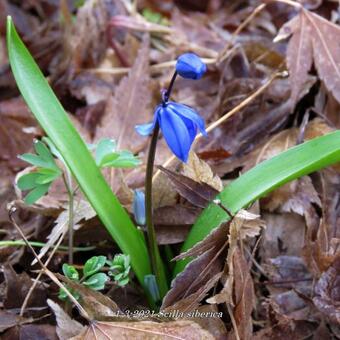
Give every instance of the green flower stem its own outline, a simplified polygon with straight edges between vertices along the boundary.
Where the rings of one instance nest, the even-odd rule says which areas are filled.
[[[73,264],[73,258],[74,230],[74,198],[75,192],[72,188],[72,179],[71,174],[67,171],[66,175],[67,176],[63,175],[63,179],[68,195],[69,210],[68,233],[68,260],[69,264]]]
[[[0,247],[13,246],[26,246],[26,243],[22,240],[3,240],[5,241],[0,241]],[[85,252],[90,251],[96,248],[95,246],[90,246],[86,247],[73,247],[73,251],[76,252]],[[47,243],[33,241],[29,241],[29,244],[34,247],[38,247],[41,248],[47,245],[45,244]],[[57,247],[58,250],[63,251],[68,251],[69,247],[67,246],[62,246],[62,245]]]
[[[148,156],[146,173],[145,186],[145,201],[147,234],[148,246],[152,269],[156,279],[161,297],[165,295],[168,289],[167,281],[164,266],[162,260],[160,256],[159,249],[157,243],[156,235],[153,222],[152,183],[153,170],[158,136],[159,134],[159,125],[156,121],[152,136]]]

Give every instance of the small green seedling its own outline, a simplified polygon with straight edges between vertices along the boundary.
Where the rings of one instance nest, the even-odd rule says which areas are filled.
[[[131,266],[130,265],[130,255],[118,254],[112,259],[114,260],[107,260],[106,262],[109,267],[109,273],[108,271],[109,276],[111,276],[114,281],[118,286],[122,287],[128,284],[129,280],[129,274]]]
[[[108,275],[102,272],[100,272],[103,268],[106,262],[106,256],[94,256],[87,261],[84,266],[83,271],[83,275],[80,279],[79,273],[75,267],[71,265],[64,263],[62,267],[63,272],[66,277],[71,280],[81,284],[91,289],[96,291],[104,289],[106,283],[109,279]],[[65,290],[61,289],[59,291],[59,298],[66,301],[67,297]],[[77,299],[81,296],[74,289],[67,287],[73,296]]]

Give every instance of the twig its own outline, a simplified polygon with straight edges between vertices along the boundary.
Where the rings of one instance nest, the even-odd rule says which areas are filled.
[[[66,294],[69,298],[75,305],[78,309],[82,316],[89,321],[91,321],[91,320],[88,314],[85,310],[73,296],[68,290],[57,278],[49,269],[47,269],[38,256],[33,247],[32,247],[24,234],[21,229],[16,222],[13,215],[15,213],[16,209],[13,205],[9,210],[9,217],[12,223],[15,227],[26,244],[30,249],[43,271],[56,285],[62,289],[64,289]]]

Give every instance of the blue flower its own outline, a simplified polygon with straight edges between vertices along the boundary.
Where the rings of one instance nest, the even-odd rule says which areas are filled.
[[[177,59],[176,68],[177,73],[184,78],[193,79],[200,79],[206,71],[207,67],[206,66],[198,56],[192,53],[186,53],[184,54],[183,54]]]
[[[158,121],[160,128],[167,143],[172,152],[183,162],[187,162],[188,157],[191,146],[197,134],[197,128],[205,137],[206,135],[204,120],[191,108],[185,105],[172,102],[167,102],[157,106],[154,115],[154,119],[152,123],[135,126],[138,133],[144,136],[148,135],[152,132],[157,121]]]

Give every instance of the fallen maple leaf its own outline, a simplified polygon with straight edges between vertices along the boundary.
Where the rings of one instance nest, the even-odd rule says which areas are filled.
[[[302,8],[297,16],[284,25],[280,30],[274,41],[278,41],[292,35],[288,45],[287,54],[287,65],[290,73],[291,93],[291,99],[294,105],[304,94],[308,92],[313,83],[309,83],[306,88],[309,76],[308,74],[313,62],[317,70],[319,76],[327,88],[340,103],[340,47],[337,42],[340,38],[340,27],[314,13]]]

